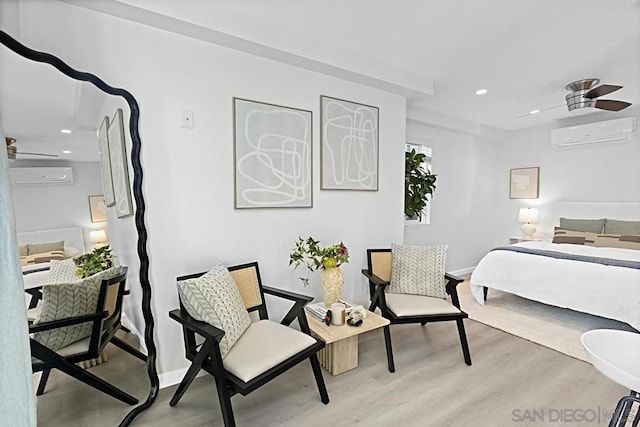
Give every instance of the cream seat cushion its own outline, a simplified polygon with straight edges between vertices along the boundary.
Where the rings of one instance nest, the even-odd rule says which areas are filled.
[[[91,337],[87,337],[79,341],[77,341],[56,351],[60,355],[64,357],[68,357],[77,354],[86,353],[89,349],[90,341]],[[41,361],[36,358],[32,357],[32,363],[39,362]]]
[[[251,324],[229,351],[223,361],[223,365],[226,370],[245,382],[249,381],[303,350],[316,343],[315,339],[310,336],[299,331],[269,320],[261,320]]]
[[[386,293],[385,297],[388,308],[399,317],[410,316],[450,314],[459,314],[461,311],[446,300],[441,298],[417,295]]]

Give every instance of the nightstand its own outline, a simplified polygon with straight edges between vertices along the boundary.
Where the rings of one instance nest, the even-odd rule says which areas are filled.
[[[521,237],[510,237],[509,240],[509,244],[513,244],[528,241],[542,241],[543,239],[544,238],[536,237],[525,237],[519,236]]]

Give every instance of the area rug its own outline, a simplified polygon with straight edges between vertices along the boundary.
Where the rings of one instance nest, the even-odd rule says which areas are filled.
[[[483,306],[478,303],[471,294],[468,280],[458,286],[458,292],[462,309],[469,314],[469,318],[489,326],[528,340],[583,361],[590,362],[581,344],[580,337],[586,331],[596,329],[615,329],[635,331],[632,327],[625,323],[567,309],[551,306],[522,298],[512,294],[490,289],[487,303]]]

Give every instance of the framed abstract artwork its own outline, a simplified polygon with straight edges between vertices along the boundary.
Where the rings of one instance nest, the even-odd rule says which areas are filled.
[[[108,132],[110,161],[116,212],[119,219],[133,214],[126,150],[126,146],[124,134],[123,113],[122,109],[118,109],[110,123]]]
[[[100,125],[97,133],[98,139],[98,146],[102,181],[104,196],[104,200],[107,206],[113,206],[115,202],[110,159],[108,134],[109,124],[109,117],[105,116]]]
[[[312,112],[305,110],[238,98],[233,98],[234,124],[234,180],[235,208],[312,207]]]
[[[539,167],[531,167],[527,168],[516,168],[510,170],[510,199],[537,199],[539,196]]]
[[[92,223],[103,222],[107,221],[106,205],[105,200],[103,195],[95,195],[93,196],[89,196],[90,215]]]
[[[321,190],[367,190],[378,191],[379,137],[379,108],[358,103],[325,96],[321,96]]]

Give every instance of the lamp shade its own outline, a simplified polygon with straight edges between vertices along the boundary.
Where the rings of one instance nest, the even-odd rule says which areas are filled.
[[[101,229],[97,230],[94,230],[90,231],[90,236],[89,236],[92,243],[99,243],[104,242],[108,239],[107,238],[105,230]]]
[[[518,221],[521,223],[537,223],[539,220],[539,214],[538,209],[534,208],[522,208],[519,210]]]

